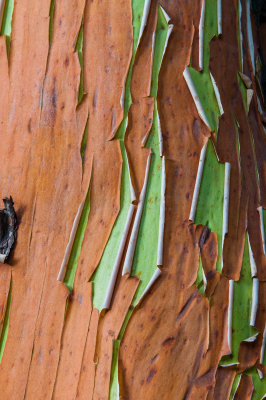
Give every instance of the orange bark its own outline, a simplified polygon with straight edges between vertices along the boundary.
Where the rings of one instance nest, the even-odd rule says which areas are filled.
[[[93,396],[94,385],[95,373],[95,368],[96,366],[94,361],[97,333],[99,318],[99,314],[97,309],[93,309],[91,316],[90,325],[87,337],[81,368],[76,398],[82,400],[92,400]]]
[[[207,400],[229,400],[230,396],[231,390],[236,373],[235,371],[230,369],[220,367],[217,369],[216,376],[216,381],[215,386],[209,393],[207,397]]]
[[[111,309],[101,316],[99,322],[97,335],[97,339],[95,355],[95,362],[97,363],[96,370],[94,390],[93,399],[98,400],[107,399],[109,395],[109,387],[113,349],[113,341],[118,338],[119,333],[132,301],[139,282],[139,278],[126,276],[125,274],[120,281],[113,300]]]
[[[239,386],[238,387],[234,396],[234,399],[237,400],[250,400],[253,392],[254,387],[253,389],[252,377],[244,374],[241,377]]]
[[[60,357],[54,390],[53,393],[53,399],[68,399],[72,400],[76,396],[81,370],[83,356],[88,329],[90,322],[92,310],[91,299],[92,289],[91,291],[92,284],[89,282],[80,288],[78,296],[74,293],[69,299],[69,303],[71,303],[71,310],[67,309],[66,314],[60,352]]]

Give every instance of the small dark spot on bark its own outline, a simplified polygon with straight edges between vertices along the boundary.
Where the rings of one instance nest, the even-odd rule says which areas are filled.
[[[165,340],[164,341],[162,344],[163,347],[169,345],[174,341],[174,337],[172,336],[171,336]]]
[[[186,198],[189,199],[190,195],[188,191],[186,194]]]
[[[159,355],[160,354],[156,354],[151,360],[151,363],[154,363],[158,357]]]
[[[177,322],[184,316],[188,309],[195,296],[197,295],[197,291],[195,291],[188,300],[183,307],[178,315],[176,319],[176,323]]]
[[[183,252],[184,254],[188,254],[188,252],[189,252],[187,247],[185,246],[184,245]]]
[[[199,121],[196,119],[194,119],[192,130],[193,135],[197,142],[199,141],[200,134],[200,130]]]
[[[209,271],[206,276],[206,279],[209,280],[213,278],[216,274],[216,270],[211,270],[213,271]]]
[[[65,63],[65,66],[68,67],[69,65],[69,57],[67,56],[64,63]]]
[[[98,97],[98,89],[96,88],[94,93],[93,100],[93,107],[96,108],[97,107]]]
[[[200,249],[202,248],[204,244],[207,240],[209,236],[211,231],[210,230],[207,226],[205,226],[202,231],[199,241],[199,245]]]
[[[151,381],[156,373],[156,370],[155,369],[151,369],[148,376],[146,381],[149,382]]]
[[[32,124],[32,120],[30,117],[28,124],[28,131],[31,133],[33,130]]]
[[[70,302],[74,301],[73,300],[73,292],[69,295],[68,300]]]
[[[52,94],[51,95],[51,102],[53,107],[56,108],[57,106],[57,90],[56,77],[54,77]]]

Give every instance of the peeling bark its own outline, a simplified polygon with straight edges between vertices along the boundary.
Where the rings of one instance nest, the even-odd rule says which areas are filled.
[[[204,42],[207,0],[192,2],[177,0],[143,0],[143,8],[129,0],[116,1],[55,0],[52,11],[50,1],[21,0],[14,5],[10,52],[8,56],[5,36],[0,36],[0,129],[1,149],[0,192],[2,197],[12,195],[16,204],[19,227],[17,242],[8,265],[0,265],[0,327],[2,347],[7,333],[6,319],[11,301],[7,340],[0,368],[1,398],[16,400],[73,400],[106,400],[110,397],[114,362],[118,361],[119,399],[229,400],[235,375],[243,373],[233,398],[251,399],[256,380],[243,372],[250,368],[257,369],[261,379],[265,373],[264,357],[266,309],[265,271],[266,265],[263,210],[266,206],[266,164],[264,116],[265,106],[256,76],[257,42],[254,21],[249,26],[247,2],[240,0],[242,60],[238,49],[238,1],[217,0],[218,34],[210,42],[210,72],[205,64],[208,59]],[[222,239],[206,225],[194,225],[204,171],[208,138],[213,141],[219,162],[225,163],[225,179],[223,200]],[[243,257],[246,232],[248,236],[253,293],[250,325],[259,331],[241,342],[235,355],[232,322],[237,281],[242,279]],[[113,269],[102,310],[96,310],[93,298],[95,273],[125,202],[129,210],[115,263],[103,267]],[[157,175],[161,186],[158,241],[151,244],[140,228],[155,197],[152,186],[155,168],[162,173]],[[211,132],[213,117],[192,76],[210,79],[220,114],[218,133]],[[143,262],[135,256],[141,247],[152,246],[158,256],[153,265],[147,261],[137,276],[131,276],[136,265]],[[72,250],[76,251],[73,290],[69,291],[64,282]],[[145,143],[155,142],[153,129],[158,131],[158,151],[154,156]],[[239,361],[227,368],[218,367],[223,355]],[[156,270],[150,279],[142,288],[142,273],[152,268]],[[90,200],[88,221],[81,221],[85,200]],[[76,47],[78,35],[82,40],[82,72]],[[74,250],[80,221],[84,228],[80,238],[81,249]],[[223,248],[221,274],[216,269],[218,251]],[[157,39],[161,47],[160,66],[154,56]],[[125,189],[122,177],[128,167],[129,182]],[[205,288],[195,286],[203,274]],[[0,0],[0,24],[5,2]],[[254,51],[249,35],[249,29],[253,30]],[[200,256],[203,269],[198,271]],[[123,166],[122,155],[129,165]]]

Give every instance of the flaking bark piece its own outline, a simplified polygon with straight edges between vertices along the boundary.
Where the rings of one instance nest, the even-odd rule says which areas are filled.
[[[238,371],[243,371],[254,366],[255,364],[259,362],[262,343],[263,337],[263,333],[260,332],[255,341],[242,341],[240,344],[238,356],[238,360],[239,364],[238,367]]]
[[[245,374],[243,374],[240,379],[240,382],[238,387],[236,391],[234,396],[234,400],[249,400],[251,399],[254,388],[253,386],[252,377]]]
[[[131,277],[127,275],[122,277],[116,289],[110,310],[100,316],[97,335],[97,341],[95,355],[96,370],[94,391],[93,398],[95,400],[107,399],[109,392],[110,378],[113,349],[113,341],[117,339],[123,323],[129,309],[139,283],[139,279],[136,277]]]
[[[76,398],[80,400],[92,400],[93,394],[95,374],[96,365],[94,361],[94,357],[96,344],[97,332],[99,318],[99,314],[98,310],[94,308],[91,315],[90,323],[82,362],[79,379],[77,394]]]
[[[92,310],[91,298],[92,292],[92,282],[87,282],[78,288],[69,299],[67,307],[60,352],[60,358],[57,372],[57,376],[53,393],[53,399],[58,400],[62,399],[66,400],[70,400],[74,399],[77,391],[83,356]]]
[[[213,371],[209,370],[211,371],[208,372],[204,375],[196,380],[194,384],[186,395],[185,400],[206,400],[207,396],[209,392],[213,387],[215,383],[215,377]]]
[[[209,340],[208,312],[209,308],[208,300],[202,297],[194,285],[197,273],[199,249],[195,236],[195,226],[188,221],[200,153],[209,135],[209,130],[200,119],[195,105],[183,76],[184,69],[189,64],[194,33],[193,19],[201,8],[194,4],[175,0],[161,2],[174,25],[165,53],[160,72],[158,94],[158,109],[164,137],[164,153],[167,164],[165,203],[165,231],[164,240],[163,271],[132,315],[121,343],[119,358],[119,373],[120,395],[127,399],[182,399],[199,376],[199,367],[203,356],[207,351]]]
[[[5,208],[0,210],[0,262],[5,263],[10,255],[10,252],[16,241],[17,235],[17,228],[18,230],[17,222],[17,218],[12,197],[8,198],[6,196],[3,200]]]
[[[199,376],[204,376],[208,371],[212,370],[214,375],[218,367],[218,364],[222,356],[229,353],[230,351],[228,347],[228,314],[229,292],[229,282],[227,278],[222,276],[217,285],[213,294],[210,299],[209,324],[209,343],[208,350],[200,366]]]
[[[231,390],[236,373],[236,371],[234,370],[220,367],[217,369],[216,376],[216,380],[215,387],[211,390],[209,392],[207,398],[207,400],[229,400],[230,396]]]
[[[152,126],[154,103],[154,99],[150,97],[140,99],[138,102],[132,104],[129,111],[129,121],[128,128],[125,135],[125,144],[127,151],[132,181],[137,200],[138,200],[144,183],[146,166],[147,160],[151,150],[147,148],[142,148],[142,140],[149,132]]]
[[[213,271],[215,270],[211,271],[210,271],[206,274],[205,275],[207,280],[207,284],[205,289],[205,293],[207,297],[211,296],[213,293],[220,279],[220,275],[218,271]]]
[[[262,246],[262,239],[258,237],[259,221],[259,216],[256,216],[257,209],[260,205],[260,196],[257,178],[257,170],[252,138],[237,78],[237,73],[240,69],[238,53],[237,30],[237,20],[236,3],[229,0],[224,0],[223,7],[227,11],[223,19],[223,33],[221,37],[212,39],[210,46],[210,69],[217,83],[221,95],[221,99],[224,109],[224,113],[219,122],[219,128],[216,146],[218,156],[221,162],[229,162],[231,166],[228,231],[225,237],[223,251],[223,272],[229,279],[238,280],[240,273],[244,248],[244,240],[246,228],[248,229],[252,249],[257,266],[259,279],[265,279],[266,261]],[[235,119],[238,124],[238,130],[235,129]]]
[[[253,62],[251,56],[251,50],[249,45],[248,22],[250,11],[248,8],[250,4],[241,0],[242,6],[241,22],[243,42],[243,69],[247,82],[246,86],[254,90],[254,95],[250,107],[248,117],[253,136],[255,149],[257,166],[260,179],[259,179],[261,203],[265,209],[266,205],[266,177],[265,175],[266,171],[265,167],[266,157],[266,144],[264,138],[264,132],[261,118],[265,112],[265,103],[264,106],[264,112],[260,113],[259,106],[259,100],[263,105],[263,100],[261,96],[261,89],[259,86],[253,70]],[[258,39],[256,30],[253,28],[254,49],[255,57],[257,60],[258,52]]]
[[[88,110],[90,114],[88,122],[88,138],[91,131],[95,144],[99,146],[102,141],[110,140],[114,137],[119,126],[123,118],[123,110],[121,106],[121,100],[131,58],[133,41],[132,14],[131,0],[122,1],[117,8],[117,2],[113,0],[106,0],[99,2],[87,2],[84,15],[83,69],[84,73],[84,91],[87,95],[84,103],[80,110],[81,118],[87,121]]]
[[[208,328],[206,323],[208,312],[208,300],[204,299],[194,286],[187,291],[182,291],[177,297],[175,287],[175,278],[171,274],[161,273],[161,279],[155,282],[149,293],[143,300],[137,311],[132,316],[126,329],[126,333],[121,343],[119,358],[119,373],[120,391],[122,398],[131,399],[137,399],[144,398],[148,400],[158,398],[166,400],[183,399],[191,384],[197,377],[201,358],[207,349],[208,341]],[[192,342],[194,351],[190,351]]]
[[[90,212],[79,259],[77,273],[80,277],[79,283],[86,282],[93,274],[99,263],[120,209],[120,190],[122,167],[122,160],[120,146],[120,142],[116,140],[109,141],[114,135],[123,118],[123,112],[120,102],[131,58],[133,37],[131,0],[123,1],[118,8],[116,0],[106,0],[99,2],[87,2],[84,15],[83,67],[84,75],[84,92],[88,93],[80,111],[79,119],[88,120],[88,139],[85,154],[85,160],[93,154],[94,160],[91,184]]]
[[[66,302],[69,292],[65,285],[55,279],[55,283],[50,293],[44,293],[43,301],[40,307],[39,317],[36,324],[34,346],[29,372],[25,396],[29,400],[33,400],[37,399],[42,400],[50,399],[52,396],[59,359],[60,342],[64,323],[64,318]]]
[[[203,266],[206,275],[211,272],[215,270],[216,270],[216,265],[218,254],[218,249],[217,234],[213,232],[211,232],[210,236],[204,244],[201,250],[201,254]]]
[[[133,67],[131,82],[131,92],[133,102],[129,111],[128,126],[125,135],[125,145],[127,152],[132,180],[137,199],[138,201],[144,181],[147,159],[151,150],[144,147],[153,123],[154,99],[148,95],[150,94],[153,60],[153,56],[154,36],[156,28],[157,14],[157,2],[152,2],[146,27],[141,40]]]
[[[138,101],[149,96],[150,95],[151,81],[153,63],[153,59],[154,35],[156,30],[157,14],[158,10],[157,1],[152,1],[150,8],[146,26],[142,36],[136,57],[133,67],[131,81],[130,89],[133,103]]]
[[[42,93],[42,103],[40,125],[32,153],[35,159],[41,149],[40,174],[38,178],[37,193],[38,193],[32,240],[32,246],[43,249],[42,242],[34,230],[39,230],[47,240],[47,252],[40,251],[39,257],[35,262],[35,270],[43,269],[42,290],[38,296],[38,311],[35,329],[32,355],[26,391],[27,400],[37,399],[48,399],[52,397],[60,355],[60,345],[65,320],[66,298],[69,293],[65,285],[57,280],[58,267],[63,260],[73,225],[76,212],[83,196],[82,189],[84,183],[82,179],[90,171],[86,164],[90,159],[85,160],[83,176],[80,152],[80,146],[81,138],[77,129],[76,112],[80,74],[80,67],[77,54],[74,50],[75,42],[81,25],[85,2],[84,0],[78,0],[74,3],[58,0],[56,4],[53,17],[53,32]],[[57,246],[52,245],[56,240]],[[36,394],[40,388],[40,393]]]
[[[206,387],[200,386],[202,387],[193,386],[190,392],[186,395],[185,399],[188,400],[206,400],[207,393],[208,389],[208,387]]]

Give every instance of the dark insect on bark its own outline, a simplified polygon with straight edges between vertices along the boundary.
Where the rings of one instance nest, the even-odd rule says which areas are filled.
[[[8,198],[6,196],[3,200],[5,208],[0,210],[0,262],[5,263],[9,257],[11,249],[16,241],[17,235],[17,218],[16,213],[13,206],[14,204],[12,197]]]

